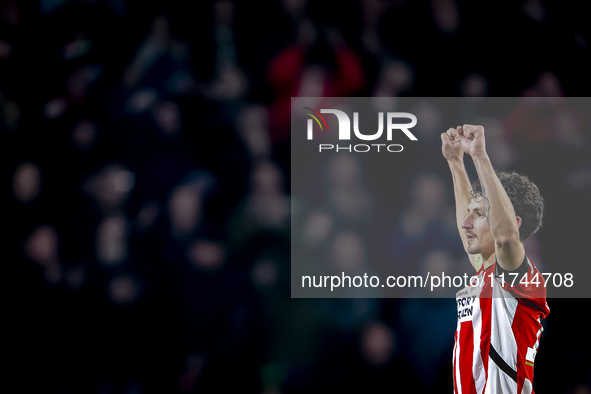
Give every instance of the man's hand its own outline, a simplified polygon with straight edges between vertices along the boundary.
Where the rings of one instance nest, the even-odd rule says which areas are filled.
[[[486,155],[485,139],[483,126],[469,125],[465,125],[462,127],[458,127],[458,134],[462,137],[461,144],[463,151],[467,153],[474,158],[482,157]]]
[[[442,152],[444,157],[449,161],[462,161],[464,152],[463,152],[461,143],[462,137],[458,133],[457,129],[450,128],[446,132],[441,134],[442,144]]]

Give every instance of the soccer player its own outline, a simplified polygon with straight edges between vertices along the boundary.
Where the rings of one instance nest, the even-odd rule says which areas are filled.
[[[483,126],[463,125],[441,134],[443,155],[447,160],[453,179],[458,229],[470,261],[476,270],[478,281],[458,292],[456,296],[458,316],[453,355],[454,393],[528,394],[533,392],[534,361],[542,331],[541,320],[549,314],[543,277],[534,264],[526,255],[523,242],[541,227],[544,203],[537,187],[523,175],[495,171],[486,152],[485,132]],[[464,152],[471,156],[478,174],[478,180],[471,185],[463,161]]]

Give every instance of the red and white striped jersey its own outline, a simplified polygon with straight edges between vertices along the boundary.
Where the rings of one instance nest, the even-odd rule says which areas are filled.
[[[543,330],[541,320],[551,312],[546,302],[546,292],[544,278],[527,256],[516,271],[505,271],[496,263],[486,269],[480,268],[476,275],[479,279],[479,283],[474,282],[475,286],[468,286],[456,294],[458,316],[453,355],[454,385],[454,394],[493,394],[502,393],[529,394],[533,392],[534,359],[538,349],[540,336]]]

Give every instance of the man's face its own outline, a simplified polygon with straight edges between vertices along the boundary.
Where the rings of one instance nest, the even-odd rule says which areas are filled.
[[[471,200],[468,206],[467,215],[462,224],[462,229],[466,232],[468,247],[467,252],[471,254],[476,254],[480,253],[486,256],[488,256],[495,252],[494,240],[490,231],[487,219],[485,207],[482,197]]]

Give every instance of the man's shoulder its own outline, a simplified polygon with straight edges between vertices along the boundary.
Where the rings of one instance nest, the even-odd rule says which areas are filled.
[[[533,312],[541,314],[540,318],[544,318],[549,314],[550,310],[546,301],[546,286],[545,279],[531,259],[526,255],[522,263],[514,270],[510,271],[503,269],[500,265],[495,263],[495,277],[503,290],[509,293],[521,304]]]

